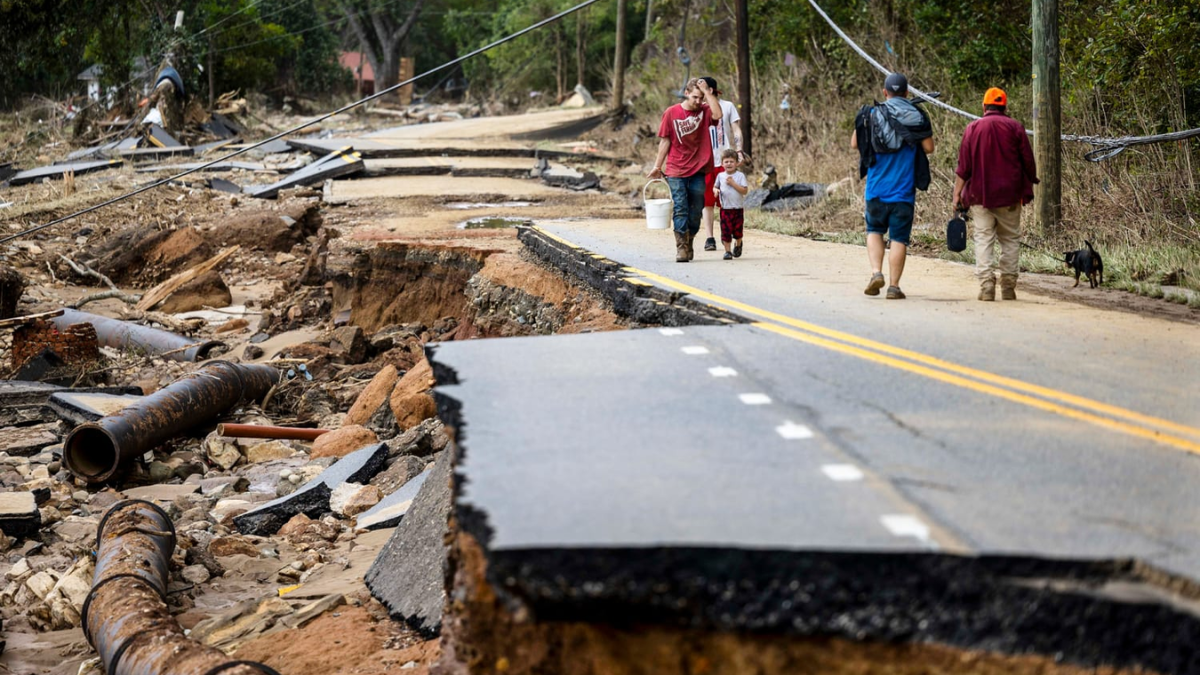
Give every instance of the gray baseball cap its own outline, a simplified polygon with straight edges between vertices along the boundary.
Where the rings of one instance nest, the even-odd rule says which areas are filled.
[[[886,77],[884,85],[885,89],[894,95],[901,96],[907,95],[908,91],[908,82],[905,75],[898,73],[891,73]]]

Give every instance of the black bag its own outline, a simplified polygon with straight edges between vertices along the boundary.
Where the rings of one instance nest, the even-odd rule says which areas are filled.
[[[946,240],[946,245],[948,250],[952,252],[961,252],[965,250],[966,246],[966,224],[962,217],[965,213],[959,212],[947,223]]]

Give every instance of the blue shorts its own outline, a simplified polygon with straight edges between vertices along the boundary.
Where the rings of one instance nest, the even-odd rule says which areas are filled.
[[[910,239],[914,214],[914,204],[906,202],[894,203],[885,203],[878,200],[867,200],[866,205],[865,220],[868,234],[887,234],[888,240],[908,246]]]

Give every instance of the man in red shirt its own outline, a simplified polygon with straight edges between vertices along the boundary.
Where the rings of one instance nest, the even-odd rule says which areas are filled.
[[[722,120],[722,111],[716,94],[704,79],[693,79],[685,86],[685,99],[679,104],[673,105],[664,112],[658,134],[660,141],[654,166],[647,176],[651,180],[665,176],[670,188],[674,208],[673,217],[677,262],[689,262],[694,256],[694,239],[699,231],[704,203],[706,176],[713,166],[709,127]]]
[[[1000,249],[999,266],[1002,300],[1015,300],[1019,261],[1021,207],[1033,200],[1033,184],[1038,183],[1033,153],[1026,131],[1022,124],[1006,115],[1007,97],[1003,90],[994,87],[987,90],[983,100],[984,116],[967,126],[960,146],[953,200],[954,209],[969,208],[974,228],[976,275],[980,282],[979,301],[995,301],[996,265],[993,258],[994,246],[999,239]]]

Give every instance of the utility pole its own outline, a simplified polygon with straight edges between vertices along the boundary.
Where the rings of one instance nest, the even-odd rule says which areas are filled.
[[[1061,220],[1061,120],[1058,9],[1058,0],[1032,0],[1033,42],[1033,109],[1034,155],[1040,182],[1035,188],[1035,226],[1043,236],[1057,231]]]
[[[619,111],[623,109],[625,68],[625,54],[626,10],[627,0],[618,0],[616,11],[616,37],[614,67],[614,79],[610,106],[613,111]]]
[[[738,99],[740,120],[743,142],[742,149],[746,155],[752,155],[752,125],[751,78],[749,34],[748,0],[735,0],[735,9],[737,44]]]

